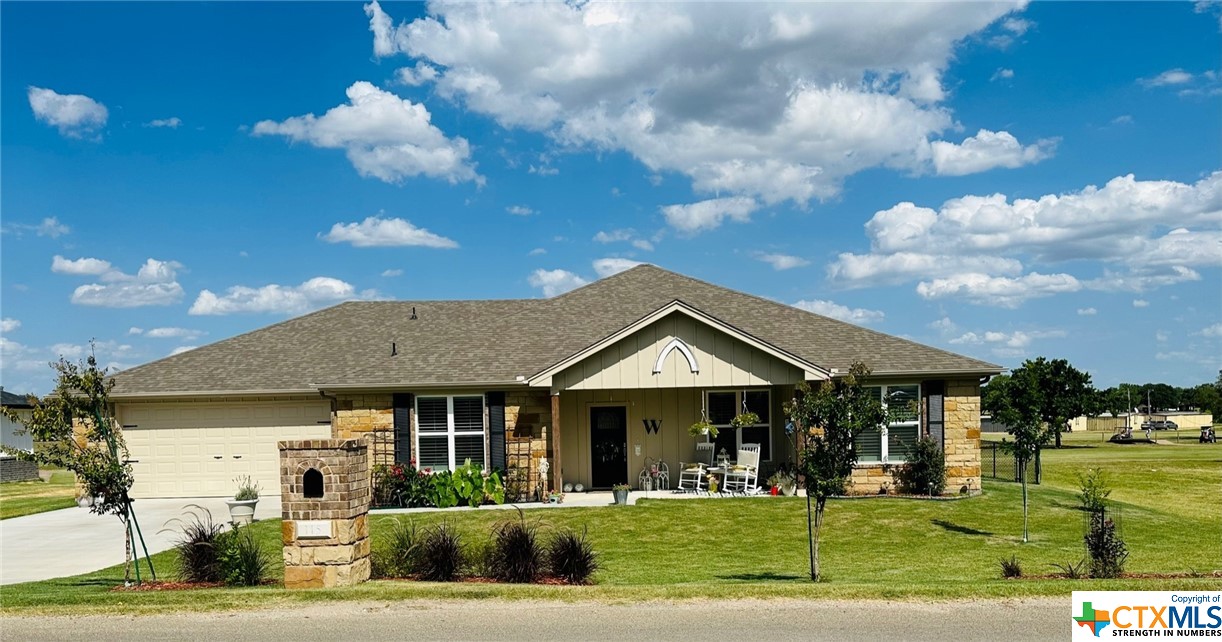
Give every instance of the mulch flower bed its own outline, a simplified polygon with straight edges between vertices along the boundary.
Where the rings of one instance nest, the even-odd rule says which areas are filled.
[[[1209,573],[1123,573],[1117,578],[1109,579],[1144,580],[1200,579],[1217,578],[1222,578],[1222,570],[1216,570]],[[1015,578],[1004,578],[1014,580],[1053,580],[1076,579],[1095,579],[1090,577],[1070,578],[1061,573],[1040,575],[1025,575]]]

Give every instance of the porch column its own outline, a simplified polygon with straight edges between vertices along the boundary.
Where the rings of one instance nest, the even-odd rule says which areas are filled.
[[[562,457],[561,450],[560,404],[560,396],[558,392],[551,396],[551,428],[553,444],[553,460],[552,465],[553,477],[555,481],[554,489],[559,492],[563,489]]]

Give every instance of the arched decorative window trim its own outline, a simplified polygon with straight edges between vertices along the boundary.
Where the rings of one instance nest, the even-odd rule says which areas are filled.
[[[700,368],[696,358],[688,345],[682,339],[675,337],[660,351],[652,372],[656,374],[662,371],[663,365],[671,352],[678,350],[686,359],[692,373],[699,373]]]

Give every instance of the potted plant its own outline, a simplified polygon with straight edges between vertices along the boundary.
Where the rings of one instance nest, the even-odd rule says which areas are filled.
[[[257,482],[253,482],[249,474],[233,479],[238,487],[233,499],[225,501],[229,509],[232,523],[236,525],[247,525],[252,522],[259,496],[260,486]]]
[[[792,462],[783,462],[769,480],[770,484],[777,486],[781,494],[788,496],[796,496],[797,472],[796,465]]]
[[[714,474],[708,474],[706,478],[708,483],[708,488],[710,493],[719,493],[719,478]]]
[[[755,412],[745,412],[737,415],[731,420],[730,424],[733,428],[737,429],[745,427],[749,427],[754,425],[760,423],[760,418]]]
[[[714,440],[718,436],[719,432],[716,426],[703,419],[692,424],[688,430],[690,436],[697,437],[706,435]]]
[[[626,505],[630,488],[629,484],[623,483],[625,484],[617,484],[613,485],[612,489],[614,497],[614,504]]]

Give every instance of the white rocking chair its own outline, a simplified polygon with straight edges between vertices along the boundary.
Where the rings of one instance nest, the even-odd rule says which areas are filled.
[[[698,492],[707,488],[706,476],[708,467],[712,464],[715,444],[711,442],[696,443],[696,458],[700,461],[692,462],[680,462],[680,474],[678,486],[678,492]]]
[[[727,491],[748,494],[758,493],[758,469],[761,449],[760,444],[744,444],[737,450],[737,462],[727,470],[725,478],[725,487]]]

